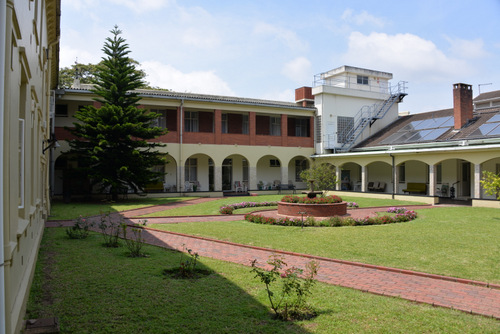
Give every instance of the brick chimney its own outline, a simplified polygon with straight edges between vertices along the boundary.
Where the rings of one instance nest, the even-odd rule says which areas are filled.
[[[473,107],[472,90],[472,86],[467,84],[462,83],[454,84],[453,92],[454,124],[454,128],[457,130],[461,129],[467,122],[469,120],[473,118]]]
[[[304,87],[297,88],[295,91],[295,103],[300,104],[304,107],[310,106],[314,104],[314,97],[312,94],[312,87],[308,87],[304,86]]]

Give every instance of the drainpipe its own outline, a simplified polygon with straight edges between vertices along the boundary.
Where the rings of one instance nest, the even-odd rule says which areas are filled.
[[[391,175],[392,183],[392,199],[396,198],[395,197],[396,182],[395,177],[395,156],[391,153],[389,154],[392,159],[392,171]]]
[[[4,238],[4,208],[3,203],[4,195],[4,170],[3,166],[4,162],[4,126],[5,104],[5,77],[6,31],[6,13],[7,7],[6,0],[0,0],[0,130],[2,134],[0,136],[0,190],[3,193],[0,200],[0,334],[6,334],[6,311],[7,311],[5,295],[5,275]]]
[[[179,135],[180,133],[179,140],[179,153],[178,170],[178,174],[177,178],[178,182],[178,185],[177,185],[179,189],[181,194],[182,194],[184,188],[183,184],[183,180],[181,178],[182,173],[181,172],[181,165],[183,158],[182,145],[183,147],[183,114],[184,110],[183,107],[184,103],[184,99],[181,99],[179,110],[180,115],[179,116]]]

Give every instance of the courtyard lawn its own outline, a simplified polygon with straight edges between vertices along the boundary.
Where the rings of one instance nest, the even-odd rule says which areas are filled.
[[[373,295],[354,290],[318,283],[312,290],[313,294],[309,301],[319,312],[319,317],[307,321],[285,322],[272,319],[263,285],[254,276],[248,267],[201,257],[199,266],[212,270],[213,274],[199,279],[171,279],[162,275],[163,269],[179,266],[179,253],[146,245],[147,258],[131,258],[126,256],[125,248],[102,248],[102,236],[93,232],[88,239],[78,240],[68,239],[63,228],[46,229],[42,242],[27,310],[27,318],[40,318],[56,316],[60,319],[61,333],[334,333],[499,333],[500,322],[491,318],[476,316],[457,311],[414,303],[396,298]]]
[[[245,244],[373,264],[496,283],[500,283],[500,213],[499,209],[463,207],[443,207],[417,210],[419,217],[412,222],[374,226],[336,227],[309,228],[287,227],[255,224],[244,221],[228,222],[209,222],[155,225],[152,227],[165,230],[203,236]]]
[[[227,197],[217,200],[199,204],[192,206],[175,208],[144,215],[144,217],[178,216],[216,215],[220,214],[219,209],[221,206],[235,203],[248,202],[275,202],[280,200],[285,195],[263,195],[259,196],[251,196],[231,197]],[[361,198],[351,197],[342,198],[346,201],[355,201],[362,207],[385,206],[405,205],[416,204],[422,204],[421,202],[411,201],[403,201],[388,199]],[[240,209],[235,211],[234,213],[245,213],[253,211]],[[270,209],[270,207],[265,208],[266,209]]]
[[[96,215],[101,213],[116,212],[163,204],[192,199],[197,197],[169,197],[161,198],[146,197],[142,198],[126,199],[117,202],[105,201],[83,201],[67,203],[60,201],[53,201],[51,204],[51,213],[49,219],[54,220],[64,220],[75,219],[81,215],[85,217]]]

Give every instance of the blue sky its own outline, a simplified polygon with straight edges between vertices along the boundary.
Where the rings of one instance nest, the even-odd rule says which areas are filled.
[[[295,88],[312,85],[314,75],[344,65],[348,65],[393,73],[392,84],[408,80],[408,95],[399,109],[416,113],[452,107],[452,84],[461,82],[473,85],[474,97],[480,92],[500,90],[500,0],[454,1],[433,0],[405,1],[356,1],[310,0],[306,1],[216,0],[62,0],[60,67],[64,67],[76,63],[97,63],[103,55],[101,50],[105,39],[115,24],[121,29],[131,51],[130,56],[140,62],[148,75],[146,79],[151,85],[183,92],[214,94],[288,101],[293,101]]]

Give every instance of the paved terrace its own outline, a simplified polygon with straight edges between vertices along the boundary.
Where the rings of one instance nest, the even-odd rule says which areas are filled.
[[[330,284],[351,288],[380,295],[398,297],[416,302],[454,309],[474,314],[492,317],[500,320],[500,285],[451,277],[430,274],[426,273],[341,260],[245,245],[213,239],[163,231],[148,227],[143,234],[147,244],[183,251],[186,247],[193,250],[202,256],[249,266],[254,258],[263,266],[272,254],[281,254],[289,265],[304,267],[306,263],[312,260],[319,262],[320,269],[316,280]],[[155,218],[147,218],[148,224],[165,223],[175,223],[205,221],[231,221],[243,219],[243,215],[226,215],[222,216],[163,217]],[[138,222],[138,216],[175,207],[190,205],[215,199],[210,197],[122,212],[128,222]],[[354,218],[375,215],[377,211],[385,211],[385,208],[351,209],[347,213]],[[68,226],[73,225],[73,221],[48,221],[46,227]],[[431,209],[433,206],[404,206],[409,209]],[[265,213],[268,215],[277,216],[276,210]],[[115,219],[119,218],[119,214],[114,214]]]

